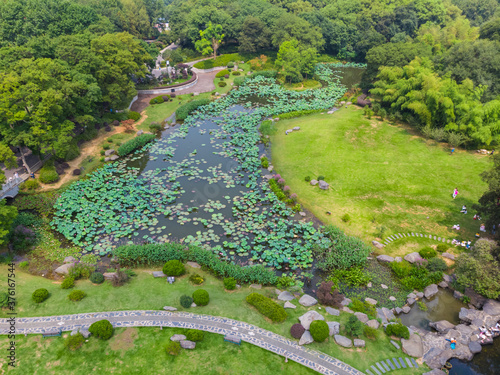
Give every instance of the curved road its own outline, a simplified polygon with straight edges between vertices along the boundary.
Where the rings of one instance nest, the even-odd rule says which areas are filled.
[[[38,334],[60,330],[65,331],[72,331],[79,328],[86,329],[96,320],[107,319],[116,327],[143,327],[158,326],[197,329],[223,335],[229,334],[239,336],[244,341],[278,354],[312,369],[322,374],[337,375],[363,375],[363,373],[340,361],[323,353],[300,346],[295,342],[274,333],[246,323],[235,320],[207,315],[195,314],[184,312],[176,312],[145,310],[141,311],[123,311],[79,314],[31,318],[17,318],[15,324],[16,334]],[[0,334],[8,334],[11,326],[8,319],[0,319]]]

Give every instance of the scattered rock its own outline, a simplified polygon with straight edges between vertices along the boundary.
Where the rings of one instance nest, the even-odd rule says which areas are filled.
[[[367,323],[369,319],[367,315],[367,314],[359,312],[355,312],[354,314],[358,319],[359,320],[363,323]]]
[[[274,290],[274,291],[277,296],[278,296],[283,292],[281,290],[277,289]]]
[[[490,299],[489,299],[484,303],[483,308],[483,312],[489,315],[495,316],[500,315],[500,302]]]
[[[78,334],[79,333],[79,329],[77,329],[79,328],[75,329],[72,331],[71,331],[70,335],[73,336]]]
[[[384,308],[378,308],[376,309],[377,313],[377,318],[380,318],[383,324],[384,323],[385,324],[392,320],[393,320],[396,318],[393,312],[387,308],[383,307]]]
[[[350,304],[352,301],[352,300],[348,298],[344,298],[342,302],[341,303],[342,306],[346,306]]]
[[[396,301],[397,300],[394,296],[390,296],[389,299],[391,301]]]
[[[329,327],[329,335],[331,336],[339,334],[340,327],[340,323],[338,322],[327,322],[327,324]]]
[[[435,284],[431,284],[424,289],[424,292],[425,298],[429,299],[438,293],[438,286]]]
[[[416,299],[417,297],[414,293],[410,293],[406,296],[409,298],[411,298]]]
[[[444,289],[448,287],[448,283],[444,282],[446,281],[442,281],[437,285],[440,287]]]
[[[403,258],[410,263],[414,263],[418,261],[421,261],[422,259],[418,252],[415,252],[408,254]]]
[[[409,298],[408,297],[407,302],[410,306],[414,304],[415,303],[415,299],[413,298]]]
[[[310,185],[314,186],[318,184],[318,181],[313,179],[310,181]]]
[[[319,183],[319,188],[323,190],[327,190],[329,188],[329,184],[322,180],[320,180]]]
[[[469,350],[472,352],[470,353],[476,354],[481,352],[482,348],[481,344],[478,342],[471,342],[468,344]]]
[[[326,310],[328,314],[335,316],[339,316],[340,314],[339,310],[335,309],[331,307],[326,307],[325,310]]]
[[[294,127],[293,130],[295,131],[299,131],[300,129],[300,127]]]
[[[306,213],[302,211],[300,211],[299,214],[301,217],[305,217],[306,215]]]
[[[351,314],[355,312],[349,308],[350,307],[344,306],[342,309],[342,311],[349,313],[351,313]]]
[[[369,303],[369,304],[374,306],[377,305],[378,301],[374,299],[367,297],[366,299],[365,297],[365,302]]]
[[[278,297],[278,300],[285,301],[290,301],[296,298],[288,291],[284,291],[280,293]]]
[[[196,262],[188,261],[186,264],[191,267],[194,268],[201,268],[201,266]]]
[[[366,325],[375,329],[378,329],[380,324],[379,323],[377,320],[373,319],[366,322]]]
[[[395,262],[399,263],[403,261],[403,258],[398,256],[399,257],[395,257]]]
[[[402,312],[406,314],[410,312],[411,308],[409,306],[405,306],[402,308]]]
[[[380,255],[376,257],[379,262],[385,262],[389,263],[394,262],[394,258],[390,256],[386,255]],[[375,243],[375,242],[379,243],[377,241],[373,241],[371,242],[375,245],[374,246],[378,247]]]
[[[301,337],[299,341],[299,345],[305,345],[313,343],[314,341],[312,337],[312,336],[308,330],[306,330]]]
[[[299,303],[303,306],[308,307],[317,304],[318,301],[313,297],[309,295],[305,294],[300,298]]]
[[[394,310],[395,314],[399,315],[400,314],[402,313],[402,308],[398,307],[397,306]]]
[[[111,280],[117,277],[117,273],[115,272],[110,272],[108,273],[104,273],[103,275],[105,279],[106,280]]]
[[[161,271],[153,271],[153,273],[152,273],[154,278],[166,277],[166,275]]]
[[[403,352],[410,356],[414,357],[419,358],[423,356],[423,347],[422,340],[420,336],[416,334],[411,334],[409,340],[403,339],[402,340],[401,339]]]
[[[91,333],[86,329],[81,329],[80,332],[85,339],[89,338],[91,335]]]
[[[288,308],[295,309],[296,307],[295,305],[288,301],[286,301],[284,305],[284,308]]]
[[[441,254],[442,256],[443,257],[451,260],[455,260],[455,256],[453,254],[446,252],[445,252]]]
[[[365,341],[360,339],[354,339],[354,347],[365,347]]]
[[[400,348],[399,344],[392,340],[390,342],[395,348],[399,350]]]
[[[76,259],[72,256],[67,256],[69,257],[65,257],[64,262],[65,263],[72,263],[76,262]]]
[[[481,295],[477,293],[471,288],[466,288],[465,291],[465,295],[470,298],[470,303],[475,307],[480,310],[487,301],[487,298],[486,298]]]
[[[462,300],[460,299],[462,299],[464,295],[460,292],[456,290],[455,290],[453,294],[454,298]]]
[[[196,303],[193,302],[190,307],[195,308],[193,307],[197,307]]]
[[[388,289],[388,286],[384,284],[381,284],[382,289]]]
[[[368,282],[367,287],[370,288],[372,287],[372,283],[370,282]]]
[[[417,292],[416,295],[418,299],[420,299],[424,297],[424,293],[422,292]]]
[[[299,320],[303,327],[307,330],[309,330],[310,324],[315,320],[325,320],[325,319],[322,315],[317,312],[313,310],[312,310],[299,317]]]
[[[71,269],[74,265],[73,261],[72,263],[68,263],[64,264],[57,268],[56,268],[54,272],[58,274],[62,274],[67,275],[69,274],[70,267]]]
[[[451,329],[455,328],[455,325],[451,323],[446,320],[442,320],[440,321],[434,322],[430,322],[429,325],[432,328],[441,333],[445,333],[449,331]]]
[[[260,284],[252,284],[251,283],[250,288],[259,289],[263,288],[262,287],[262,285]]]
[[[340,335],[334,335],[335,342],[339,345],[347,348],[352,346],[353,345],[352,340],[344,336]]]
[[[177,334],[173,335],[170,339],[172,341],[177,341],[186,340],[186,336],[181,334]]]
[[[452,276],[445,274],[443,276],[443,281],[448,282],[446,283],[451,283],[453,280]]]
[[[163,309],[167,311],[177,311],[177,308],[169,306],[164,306]]]
[[[119,159],[119,156],[117,155],[113,155],[109,157],[110,162],[111,161],[115,161],[115,160]]]
[[[139,130],[136,134],[138,136],[142,135],[144,132],[143,130]]]
[[[192,341],[186,340],[180,340],[180,344],[183,349],[195,349],[196,345],[196,343]]]
[[[115,153],[115,150],[113,149],[108,149],[110,150],[106,150],[104,154],[106,155],[104,156],[109,156]]]

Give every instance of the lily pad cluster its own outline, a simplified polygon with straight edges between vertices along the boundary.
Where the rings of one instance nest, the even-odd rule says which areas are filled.
[[[175,241],[199,245],[218,254],[221,258],[242,263],[258,263],[281,269],[297,270],[309,267],[313,261],[312,246],[330,247],[331,243],[313,224],[295,219],[295,213],[276,197],[264,179],[260,159],[258,126],[263,119],[292,111],[330,109],[346,90],[338,81],[338,72],[326,64],[320,64],[317,69],[329,86],[320,90],[291,91],[285,90],[271,79],[260,76],[250,80],[227,96],[199,108],[186,119],[176,131],[112,164],[108,164],[91,174],[87,179],[74,183],[61,196],[55,204],[56,212],[51,225],[86,252],[104,255],[119,245],[129,243],[160,243]]]

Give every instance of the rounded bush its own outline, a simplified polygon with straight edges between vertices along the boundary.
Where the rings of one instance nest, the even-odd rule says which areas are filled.
[[[306,176],[305,179],[306,182],[310,182],[311,178],[310,176]]]
[[[105,340],[107,340],[112,337],[113,333],[113,327],[111,323],[107,320],[103,320],[97,321],[90,325],[89,330],[90,333],[99,338]]]
[[[34,179],[29,179],[20,184],[20,189],[24,191],[33,191],[39,188],[40,186],[38,180]]]
[[[217,73],[216,73],[215,77],[218,78],[224,77],[224,76],[229,74],[229,71],[227,69],[223,69],[225,70],[222,70]]]
[[[189,296],[185,295],[182,295],[180,298],[180,303],[182,307],[186,308],[190,308],[192,303],[193,303],[193,298]]]
[[[59,176],[54,166],[46,165],[40,171],[40,176],[39,178],[42,183],[47,184],[53,183],[59,180]]]
[[[72,172],[73,175],[78,176],[76,175],[81,175],[81,169],[74,169]]]
[[[368,326],[364,326],[363,331],[364,334],[367,338],[374,339],[377,337],[378,331],[373,327]]]
[[[449,247],[445,244],[441,243],[442,244],[438,244],[436,250],[441,253],[445,252],[447,251]]]
[[[402,338],[409,339],[410,336],[408,328],[405,325],[398,323],[394,324],[391,324],[387,325],[386,330],[387,335],[392,336],[394,336]]]
[[[84,342],[84,338],[82,334],[78,333],[77,334],[72,336],[70,335],[65,341],[65,347],[68,349],[73,351],[78,349],[82,346]]]
[[[218,86],[220,87],[224,87],[227,86],[227,83],[223,81],[219,81],[221,82],[218,82]]]
[[[437,257],[436,257],[429,259],[427,264],[426,266],[428,270],[432,272],[439,271],[443,271],[447,270],[448,266],[447,266],[445,261],[444,260]]]
[[[75,281],[73,277],[66,277],[61,284],[61,288],[64,289],[68,289],[74,287],[75,283]]]
[[[155,132],[155,133],[160,131],[162,130],[162,126],[159,123],[153,122],[149,125],[149,128],[151,132]]]
[[[194,275],[190,275],[189,280],[194,284],[199,285],[203,283],[204,281],[203,277],[198,274],[192,274]]]
[[[121,123],[117,120],[115,120],[110,124],[114,126],[119,126],[120,124]]]
[[[202,341],[204,337],[204,331],[193,329],[191,329],[187,331],[186,336],[187,340],[193,341],[195,342]]]
[[[105,279],[103,274],[99,272],[93,272],[90,276],[90,281],[95,284],[99,284],[103,283]]]
[[[174,356],[176,356],[180,353],[181,347],[179,342],[175,341],[171,341],[167,344],[166,349],[167,354]]]
[[[109,126],[107,126],[103,129],[107,132],[110,132],[111,131],[111,127]]]
[[[237,76],[241,75],[241,72],[237,71],[236,71],[232,72],[232,74],[233,76]]]
[[[317,181],[322,180],[324,181],[325,177],[321,175],[319,175],[317,179],[319,180]]]
[[[158,96],[150,100],[149,104],[153,105],[156,104],[160,104],[164,102],[164,100],[162,96]]]
[[[206,306],[209,302],[209,294],[206,290],[200,289],[199,289],[195,291],[192,296],[194,303],[198,306]]]
[[[163,273],[168,276],[179,276],[184,274],[185,272],[185,267],[183,263],[178,260],[171,260],[167,262],[166,262],[163,268]]]
[[[133,119],[135,121],[139,120],[141,117],[140,113],[139,113],[135,111],[129,111],[127,114],[128,119]]]
[[[86,295],[86,293],[80,290],[73,290],[68,296],[69,299],[74,302],[82,300]]]
[[[228,68],[234,68],[234,63],[233,62],[229,62],[227,65]]]
[[[310,328],[310,332],[313,338],[316,342],[322,342],[329,337],[329,329],[328,325],[325,321],[321,320],[316,320],[311,323]]]
[[[437,251],[433,249],[430,247],[425,247],[419,251],[419,255],[423,258],[425,259],[429,259],[433,258],[437,256]]]
[[[228,277],[230,278],[224,278],[224,286],[226,290],[232,290],[236,289],[236,280],[232,277]]]
[[[291,336],[295,338],[296,339],[300,339],[305,331],[305,328],[300,324],[299,323],[292,325],[292,326],[290,330]]]
[[[32,297],[33,301],[37,303],[40,303],[46,300],[49,296],[50,295],[47,289],[43,288],[39,289],[38,289],[33,292]]]

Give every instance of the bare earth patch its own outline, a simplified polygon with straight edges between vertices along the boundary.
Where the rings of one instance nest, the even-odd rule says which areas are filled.
[[[110,340],[109,344],[110,348],[114,351],[121,350],[126,350],[130,349],[134,347],[134,342],[138,335],[137,328],[127,328],[119,334],[115,336]]]

